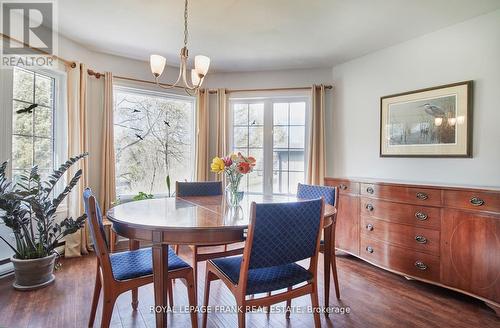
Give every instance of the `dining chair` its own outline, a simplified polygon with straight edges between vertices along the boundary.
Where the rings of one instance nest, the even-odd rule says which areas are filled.
[[[222,181],[210,182],[182,182],[176,181],[176,197],[192,197],[215,196],[219,196],[223,195]],[[208,247],[215,247],[213,246],[205,246],[189,245],[189,246],[193,253],[192,262],[192,266],[194,270],[195,284],[196,290],[197,292],[197,263],[211,259],[228,256],[242,254],[243,249],[239,248],[231,250],[227,250],[227,245],[214,245],[216,246],[224,246],[224,251],[214,252],[202,251]],[[175,245],[176,254],[178,254],[178,245]]]
[[[306,199],[312,199],[320,197],[324,198],[326,203],[331,205],[338,209],[338,201],[339,197],[337,187],[310,185],[299,183],[297,189],[297,198]],[[340,293],[336,263],[334,247],[332,247],[333,251],[330,262],[335,286],[336,297],[340,300]],[[325,266],[324,270],[325,278],[325,301],[328,305],[329,296],[330,282],[329,271],[325,259]],[[332,234],[330,237],[330,242],[335,246],[335,238],[336,216],[333,221]],[[324,244],[324,240],[321,240],[320,247],[320,252],[324,252],[325,249]],[[329,312],[325,312],[326,315]]]
[[[132,307],[135,311],[138,306],[138,287],[148,284],[153,282],[152,265],[152,248],[145,248],[115,253],[109,253],[106,242],[101,210],[90,188],[86,188],[83,195],[85,210],[97,258],[97,267],[95,284],[90,316],[88,326],[93,327],[101,290],[103,288],[103,307],[100,327],[109,327],[115,302],[118,296],[127,291],[132,290]],[[169,302],[173,307],[172,280],[179,278],[184,280],[188,289],[188,296],[190,308],[196,306],[193,269],[184,261],[175,254],[173,250],[169,248],[168,255]],[[191,315],[192,327],[197,327],[197,314],[192,310]]]
[[[204,307],[208,306],[211,281],[221,279],[235,297],[238,309],[238,327],[245,328],[245,314],[247,310],[256,307],[267,307],[273,304],[287,301],[287,309],[289,309],[291,299],[305,295],[310,294],[312,304],[315,327],[320,327],[319,305],[317,289],[317,264],[320,239],[320,232],[323,226],[324,199],[318,199],[287,203],[276,203],[258,204],[252,202],[251,207],[249,227],[243,255],[209,260],[206,269]],[[246,296],[283,290],[277,294],[251,298]],[[310,258],[309,269],[304,268],[295,262]],[[207,327],[207,315],[206,310],[203,314],[202,326]],[[285,316],[291,315],[288,310]]]

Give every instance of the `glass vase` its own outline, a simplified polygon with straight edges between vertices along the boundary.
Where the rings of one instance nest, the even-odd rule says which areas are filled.
[[[239,191],[239,183],[230,183],[226,186],[225,190],[226,202],[229,208],[230,207],[237,207],[239,206],[242,199],[243,199],[244,193],[243,191]]]

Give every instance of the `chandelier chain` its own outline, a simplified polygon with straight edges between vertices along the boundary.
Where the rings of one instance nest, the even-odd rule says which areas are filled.
[[[188,0],[185,0],[185,4],[184,19],[184,46],[187,47],[188,39]]]

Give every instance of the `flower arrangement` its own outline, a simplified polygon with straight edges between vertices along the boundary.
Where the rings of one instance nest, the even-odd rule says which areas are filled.
[[[212,160],[211,167],[211,171],[218,174],[225,174],[228,184],[226,188],[226,197],[229,206],[238,206],[244,194],[238,190],[241,179],[245,174],[252,172],[256,162],[255,158],[248,156],[249,157],[243,156],[241,153],[235,154],[234,153],[225,157],[216,157]]]

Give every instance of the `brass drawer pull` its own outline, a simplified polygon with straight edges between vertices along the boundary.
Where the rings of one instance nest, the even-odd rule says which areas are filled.
[[[416,242],[422,244],[426,244],[427,242],[427,241],[426,237],[419,235],[418,234],[415,238]]]
[[[418,212],[415,213],[415,218],[420,221],[424,221],[428,219],[428,215],[426,213],[418,211]]]
[[[415,262],[415,267],[418,269],[423,271],[427,269],[427,265],[424,263],[420,261],[416,261],[418,262]]]
[[[420,200],[425,200],[429,198],[428,194],[423,192],[417,192],[416,197]]]
[[[348,187],[344,184],[341,184],[338,186],[340,190],[346,190],[347,188]]]
[[[367,223],[366,228],[368,231],[373,231],[374,230],[374,226],[372,224],[368,224]]]
[[[470,203],[474,206],[481,206],[485,204],[485,201],[480,198],[476,197],[472,197],[470,200]]]
[[[367,252],[369,253],[373,253],[374,251],[372,247],[371,246],[367,246],[366,249]]]
[[[368,211],[372,211],[374,210],[374,206],[372,204],[368,203],[365,207]]]
[[[371,187],[367,187],[366,190],[367,193],[372,194],[374,193],[374,189]]]

